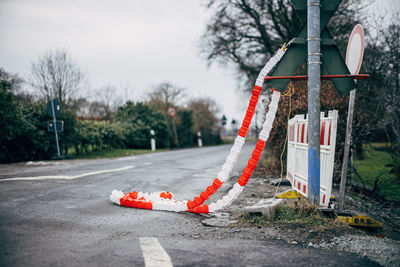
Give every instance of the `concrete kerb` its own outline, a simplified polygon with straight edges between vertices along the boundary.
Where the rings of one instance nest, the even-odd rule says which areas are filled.
[[[284,199],[279,199],[271,198],[269,199],[264,199],[260,200],[256,205],[250,206],[244,208],[244,214],[242,214],[246,217],[255,216],[262,216],[264,219],[269,220],[273,220],[275,217],[276,212],[276,208],[280,205],[284,203]]]

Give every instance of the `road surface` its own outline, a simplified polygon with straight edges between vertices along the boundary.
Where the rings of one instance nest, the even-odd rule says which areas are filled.
[[[54,162],[4,165],[0,166],[0,266],[178,266],[342,266],[346,265],[359,266],[375,266],[372,262],[350,254],[326,251],[287,244],[280,240],[265,237],[257,239],[246,237],[246,229],[227,228],[221,229],[203,226],[200,221],[205,218],[197,214],[165,212],[127,208],[112,204],[108,198],[111,191],[117,189],[126,192],[132,190],[150,192],[160,190],[167,190],[173,192],[178,200],[191,199],[212,182],[224,161],[230,146],[224,146],[189,149],[114,159],[58,161]],[[237,175],[246,163],[254,144],[245,146],[234,171]]]

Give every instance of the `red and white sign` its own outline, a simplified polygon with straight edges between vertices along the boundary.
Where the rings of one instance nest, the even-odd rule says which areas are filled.
[[[174,117],[176,114],[176,109],[173,107],[169,107],[167,111],[168,115],[172,117]]]
[[[346,57],[346,64],[348,68],[351,75],[358,75],[360,70],[363,58],[364,48],[364,32],[362,26],[359,24],[357,24],[352,31],[352,32],[350,36],[347,48]]]

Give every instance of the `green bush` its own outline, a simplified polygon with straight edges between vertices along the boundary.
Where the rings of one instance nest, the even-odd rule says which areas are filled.
[[[124,106],[120,107],[113,122],[105,121],[78,120],[74,112],[70,111],[64,106],[56,119],[64,121],[64,131],[59,133],[59,141],[62,154],[67,155],[70,148],[74,148],[76,155],[86,154],[92,151],[99,151],[105,149],[134,148],[150,148],[150,130],[155,130],[157,148],[164,148],[169,146],[169,138],[167,122],[164,114],[151,108],[147,104],[127,102]],[[53,119],[46,113],[46,103],[39,102],[23,105],[17,101],[12,89],[12,84],[2,79],[0,86],[0,118],[2,122],[0,126],[0,162],[10,162],[51,159],[56,153],[55,136],[53,132],[48,132],[48,121]],[[177,128],[179,135],[179,141],[182,147],[189,147],[193,145],[193,118],[191,110],[179,110]]]
[[[126,140],[125,135],[125,128],[128,126],[118,122],[110,123],[107,121],[103,121],[101,126],[100,124],[100,131],[103,142],[103,147],[106,148],[124,148]]]
[[[177,114],[179,118],[179,123],[177,123],[177,130],[179,139],[179,143],[181,147],[192,147],[193,145],[194,138],[193,125],[194,125],[193,120],[193,111],[191,110],[184,109],[182,110],[178,110]]]
[[[29,160],[38,160],[47,159],[55,154],[54,135],[52,137],[47,131],[47,122],[48,118],[45,109],[44,103],[35,103],[22,106],[16,101],[9,84],[5,81],[1,81],[0,90],[0,118],[2,122],[0,125],[0,162],[13,162]]]
[[[116,115],[116,122],[120,123],[124,127],[123,131],[125,136],[125,144],[127,148],[150,148],[150,138],[151,140],[150,130],[154,130],[155,132],[157,147],[160,148],[168,147],[169,143],[168,138],[168,130],[164,114],[152,109],[148,105],[139,102],[135,104],[135,103],[128,101],[125,105],[119,108]]]
[[[40,160],[49,159],[56,154],[56,150],[55,137],[54,133],[47,131],[49,117],[46,112],[46,104],[37,102],[32,104],[24,105],[21,108],[23,118],[26,122],[28,126],[27,128],[23,130],[24,134],[19,142],[21,149],[25,149],[26,157],[19,160]]]

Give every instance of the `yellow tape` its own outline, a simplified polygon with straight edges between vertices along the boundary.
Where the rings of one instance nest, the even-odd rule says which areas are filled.
[[[303,195],[294,190],[291,190],[287,191],[278,195],[276,195],[276,198],[294,199],[296,199],[304,197]]]
[[[337,219],[342,221],[352,226],[366,227],[373,228],[382,228],[383,226],[383,224],[377,221],[366,215],[355,215],[351,216],[338,216]]]

